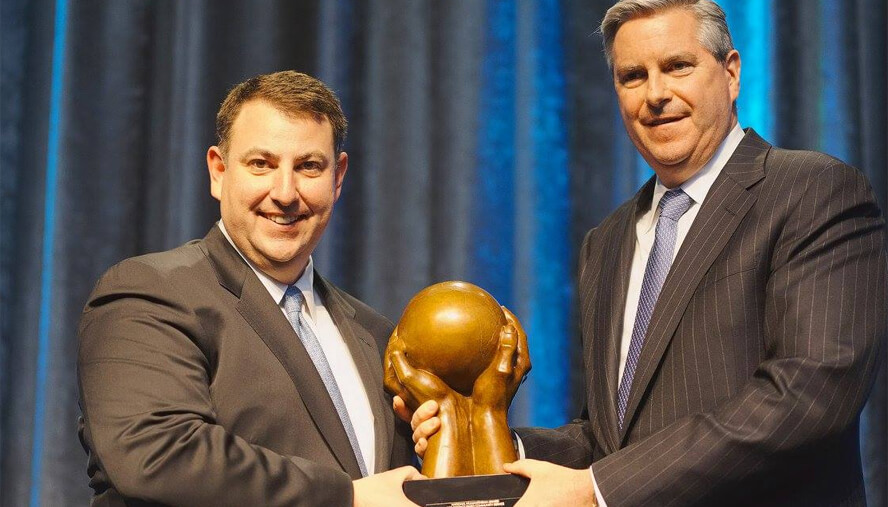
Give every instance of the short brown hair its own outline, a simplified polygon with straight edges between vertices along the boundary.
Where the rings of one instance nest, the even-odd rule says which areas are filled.
[[[216,128],[217,144],[224,155],[227,151],[233,124],[244,103],[253,100],[265,100],[286,114],[291,116],[310,115],[329,120],[333,130],[334,149],[337,154],[342,151],[347,132],[347,121],[337,97],[323,82],[306,74],[290,70],[268,74],[258,75],[232,88],[221,105],[216,117]]]

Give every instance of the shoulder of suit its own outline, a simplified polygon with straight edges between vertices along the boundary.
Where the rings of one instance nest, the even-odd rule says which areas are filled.
[[[138,292],[151,287],[162,289],[180,285],[185,282],[191,284],[203,277],[215,284],[215,279],[209,267],[206,255],[200,246],[200,240],[192,240],[185,244],[170,250],[145,254],[125,259],[108,269],[97,282],[94,293],[100,291],[103,287],[107,290],[134,290]]]
[[[768,153],[765,163],[766,174],[774,169],[790,171],[800,174],[820,174],[826,171],[836,171],[854,173],[860,173],[860,171],[841,160],[825,153],[811,150],[802,150],[786,149],[772,146]]]
[[[780,186],[791,187],[795,189],[806,189],[817,185],[824,186],[842,187],[848,185],[861,185],[863,189],[870,187],[867,177],[858,169],[833,156],[820,152],[809,150],[795,150],[772,147],[769,151],[764,165],[765,181]]]
[[[203,240],[192,240],[173,249],[159,252],[154,252],[132,257],[121,262],[124,263],[138,263],[150,266],[160,271],[167,271],[185,268],[204,261],[206,256],[200,245]]]

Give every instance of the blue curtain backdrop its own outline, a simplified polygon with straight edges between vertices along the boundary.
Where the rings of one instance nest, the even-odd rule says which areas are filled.
[[[75,332],[81,307],[99,274],[124,257],[170,248],[205,234],[219,214],[209,192],[203,153],[212,142],[214,112],[229,87],[253,74],[291,68],[319,76],[338,92],[352,126],[347,144],[351,165],[344,193],[315,261],[326,275],[394,320],[413,293],[434,282],[459,278],[481,285],[516,312],[528,331],[534,369],[512,408],[513,424],[556,426],[578,414],[581,384],[574,289],[576,256],[583,234],[624,201],[652,174],[624,134],[596,28],[611,0],[443,1],[396,0],[260,1],[237,0],[149,1],[4,0],[0,6],[0,127],[0,295],[0,505],[84,505],[89,497],[84,454],[76,438]],[[864,170],[885,207],[888,202],[886,74],[886,0],[720,0],[743,59],[739,118],[778,146],[823,150]],[[862,448],[871,505],[886,506],[886,380],[883,372],[864,414]]]

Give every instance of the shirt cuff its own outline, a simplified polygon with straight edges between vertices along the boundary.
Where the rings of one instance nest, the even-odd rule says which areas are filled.
[[[525,459],[526,457],[524,448],[523,443],[519,435],[512,429],[513,444],[514,443],[518,459]]]
[[[594,490],[595,496],[597,501],[598,507],[607,507],[607,505],[601,494],[596,481],[593,473],[591,467],[589,469],[590,476],[592,479]]]

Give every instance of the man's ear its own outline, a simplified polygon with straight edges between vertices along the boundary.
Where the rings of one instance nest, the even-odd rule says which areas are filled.
[[[222,184],[226,168],[224,158],[220,149],[218,146],[211,146],[208,150],[206,157],[208,170],[210,178],[211,195],[218,200],[221,200],[222,190]]]
[[[346,152],[341,152],[338,157],[336,164],[335,173],[334,178],[335,176],[335,199],[338,200],[341,192],[342,186],[348,167],[348,156]]]
[[[726,73],[728,74],[729,84],[729,91],[732,101],[735,103],[739,95],[740,88],[741,59],[738,50],[733,50],[728,53],[724,64]]]

